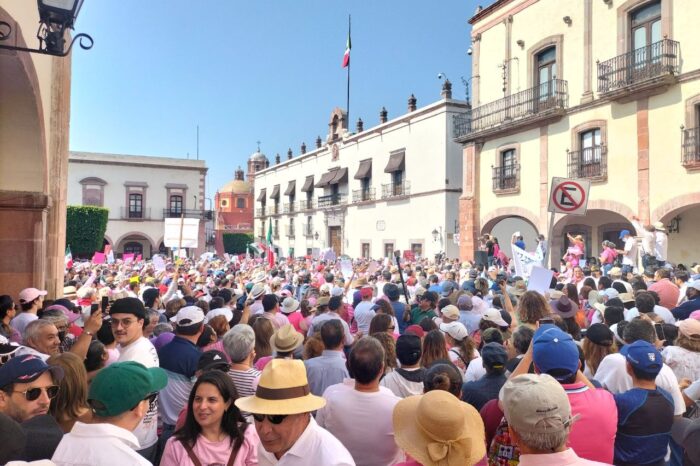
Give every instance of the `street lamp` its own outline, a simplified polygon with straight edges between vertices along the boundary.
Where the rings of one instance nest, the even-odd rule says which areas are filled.
[[[64,57],[69,54],[75,42],[78,38],[80,47],[86,50],[91,49],[94,42],[90,35],[83,33],[77,34],[66,48],[65,29],[74,29],[74,25],[84,0],[37,0],[40,20],[37,36],[39,40],[39,48],[37,49],[2,44],[2,42],[10,38],[12,34],[12,27],[8,22],[0,21],[0,49],[5,49],[29,52]]]
[[[432,232],[433,241],[436,242],[438,241],[438,237],[439,233],[436,228]]]
[[[317,241],[319,238],[319,233],[317,232],[315,232],[314,237],[315,240]]]

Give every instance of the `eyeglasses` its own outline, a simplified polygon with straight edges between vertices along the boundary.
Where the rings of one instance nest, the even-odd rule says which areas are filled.
[[[116,319],[112,318],[110,322],[112,327],[118,327],[121,323],[121,326],[125,329],[126,329],[130,326],[136,321],[132,319]]]
[[[43,391],[45,391],[49,399],[53,399],[58,395],[59,387],[55,385],[47,387],[37,387],[24,391],[15,391],[12,393],[20,393],[24,395],[27,401],[34,401],[38,399],[41,395]]]
[[[269,422],[275,425],[278,425],[282,423],[287,416],[288,415],[269,415],[257,414],[253,414],[253,417],[256,422],[263,422],[265,418],[267,418]]]

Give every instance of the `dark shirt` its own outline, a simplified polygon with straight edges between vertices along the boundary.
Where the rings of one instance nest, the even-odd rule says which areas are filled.
[[[674,307],[671,311],[675,319],[680,320],[684,320],[688,318],[693,311],[700,309],[700,296],[695,297],[695,298],[688,300],[675,308]]]
[[[391,301],[390,303],[394,311],[399,327],[399,333],[404,334],[405,330],[410,324],[409,322],[405,322],[403,315],[407,306],[403,303],[398,301]]]
[[[497,399],[501,388],[507,380],[504,374],[486,374],[478,380],[464,383],[462,389],[462,401],[472,405],[476,410],[480,410],[488,400]]]
[[[185,376],[187,378],[192,378],[195,374],[201,353],[200,349],[194,344],[188,340],[176,335],[171,342],[162,347],[157,351],[160,365],[160,367],[168,371]]]

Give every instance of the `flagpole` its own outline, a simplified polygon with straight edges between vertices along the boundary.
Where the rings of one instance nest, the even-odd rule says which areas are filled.
[[[348,62],[347,71],[347,79],[346,102],[346,111],[347,127],[350,131],[350,106],[349,102],[350,94],[350,68],[352,60],[350,56],[350,61]],[[351,45],[351,17],[349,14],[348,19],[348,45],[352,46]]]

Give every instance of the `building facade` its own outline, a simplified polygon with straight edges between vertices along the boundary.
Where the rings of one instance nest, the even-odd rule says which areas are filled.
[[[0,220],[0,281],[3,293],[10,294],[16,299],[19,291],[27,286],[47,289],[50,297],[61,296],[63,291],[65,228],[66,176],[68,163],[71,65],[71,57],[55,57],[33,53],[5,50],[0,50]],[[36,2],[0,0],[0,20],[12,26],[12,33],[5,43],[23,47],[38,47],[37,30],[39,15]]]
[[[637,216],[642,224],[662,221],[669,232],[669,261],[686,263],[700,259],[700,246],[695,239],[700,222],[700,87],[700,55],[692,51],[700,33],[693,20],[700,11],[700,3],[671,0],[498,0],[471,18],[473,108],[454,119],[456,140],[464,145],[464,187],[460,202],[461,258],[473,258],[481,234],[499,230],[501,243],[509,242],[511,232],[522,230],[529,250],[534,250],[535,233],[547,234],[550,224],[547,210],[551,177],[586,178],[592,182],[586,216],[556,215],[552,223],[552,259],[557,263],[567,245],[566,233],[584,235],[587,255],[598,255],[602,239],[617,241],[620,229],[635,231],[629,220]]]
[[[223,234],[228,233],[253,233],[253,214],[254,208],[253,185],[250,180],[255,171],[252,159],[259,153],[259,148],[248,163],[249,167],[248,180],[245,180],[243,171],[240,167],[235,171],[234,179],[220,188],[216,193],[214,198],[215,218],[214,226],[216,251],[221,256],[224,252]]]
[[[205,211],[205,178],[207,171],[205,161],[173,158],[78,152],[70,152],[68,172],[68,205],[91,205],[109,208],[109,218],[104,242],[111,246],[117,255],[128,253],[140,254],[146,259],[157,253],[169,253],[163,243],[165,218],[200,218],[198,247],[192,253],[199,254],[205,251],[207,244],[205,232],[205,222],[211,219],[211,211]]]
[[[395,250],[410,251],[419,256],[432,256],[441,252],[450,257],[457,257],[459,250],[456,242],[458,205],[462,182],[461,146],[454,141],[452,117],[466,109],[466,103],[451,99],[451,86],[448,81],[443,88],[442,99],[418,110],[415,97],[409,98],[408,112],[394,119],[388,120],[386,109],[382,108],[379,125],[366,129],[362,120],[358,120],[355,133],[349,132],[346,113],[338,108],[333,111],[328,126],[330,131],[324,142],[318,137],[315,150],[308,152],[303,144],[300,155],[294,158],[288,150],[288,159],[281,162],[278,155],[275,164],[255,174],[255,236],[264,242],[270,224],[273,232],[273,243],[283,256],[300,256],[311,253],[313,248],[331,248],[339,255],[377,258],[391,256]]]

